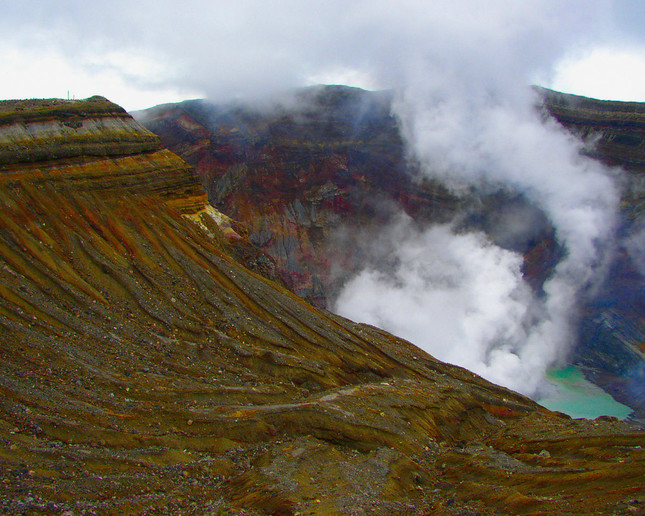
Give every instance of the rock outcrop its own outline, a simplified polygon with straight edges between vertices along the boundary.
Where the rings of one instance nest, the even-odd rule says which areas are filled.
[[[204,191],[195,183],[193,171],[189,167],[161,145],[158,137],[137,123],[121,108],[100,97],[93,97],[85,101],[0,101],[0,170],[5,185],[19,184],[22,176],[28,175],[31,183],[37,187],[44,184],[54,187],[66,185],[76,191],[99,192],[105,197],[141,192],[157,195],[182,213],[194,213],[206,206]]]
[[[632,514],[645,509],[645,433],[613,419],[575,420],[547,410],[516,393],[494,385],[465,370],[438,361],[401,339],[316,309],[281,286],[241,266],[229,253],[229,238],[204,207],[197,176],[178,157],[157,147],[128,155],[55,153],[44,139],[44,151],[34,144],[30,160],[22,153],[6,160],[0,173],[0,475],[0,511],[9,514],[556,514]],[[90,116],[92,101],[75,103]],[[22,129],[29,132],[29,113],[23,113]],[[146,132],[127,118],[124,123],[135,131]],[[93,150],[100,149],[101,133],[97,129]]]

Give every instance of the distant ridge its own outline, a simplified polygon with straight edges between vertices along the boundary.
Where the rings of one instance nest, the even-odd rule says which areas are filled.
[[[632,173],[642,177],[645,172],[645,103],[601,100],[562,93],[542,88],[538,90],[543,96],[548,111],[561,123],[583,138],[595,136],[600,138],[591,151],[592,155],[610,165],[623,167]],[[644,189],[641,186],[639,193],[642,199]]]

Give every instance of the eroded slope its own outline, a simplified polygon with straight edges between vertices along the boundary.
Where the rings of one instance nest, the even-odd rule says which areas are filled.
[[[7,163],[0,174],[0,476],[2,487],[0,507],[5,513],[140,514],[383,514],[546,513],[553,514],[632,513],[644,507],[645,434],[615,420],[577,421],[549,412],[518,394],[493,385],[463,369],[438,362],[410,344],[385,333],[315,309],[285,289],[242,267],[226,253],[230,243],[204,209],[205,197],[192,170],[167,150],[142,150],[136,154],[113,156],[47,154],[44,158]]]

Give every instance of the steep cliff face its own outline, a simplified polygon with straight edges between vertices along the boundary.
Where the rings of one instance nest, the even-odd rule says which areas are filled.
[[[274,261],[235,230],[235,223],[208,204],[207,197],[192,168],[174,154],[162,146],[158,136],[145,129],[120,107],[99,96],[84,101],[44,100],[0,101],[0,169],[6,185],[17,185],[26,173],[33,185],[67,189],[77,192],[98,193],[105,198],[142,193],[155,198],[182,214],[189,215],[198,223],[216,224],[223,232],[228,250],[244,264],[272,279],[277,279]]]
[[[161,136],[163,143],[195,167],[214,206],[245,226],[251,241],[275,259],[279,274],[291,290],[320,307],[331,306],[344,279],[373,258],[354,240],[389,225],[403,212],[421,224],[438,223],[457,220],[460,225],[490,231],[499,210],[506,206],[534,211],[521,196],[504,192],[487,193],[471,191],[457,197],[441,184],[420,174],[414,161],[407,157],[395,117],[391,113],[392,94],[385,92],[372,92],[340,86],[322,86],[296,91],[289,99],[258,105],[241,103],[217,106],[201,100],[160,106],[135,114],[145,126]],[[500,234],[501,244],[526,255],[525,274],[538,289],[551,271],[561,250],[555,249],[553,230],[546,220],[538,235],[530,241],[511,242]]]
[[[408,343],[369,326],[360,325],[314,308],[287,290],[242,266],[228,255],[230,232],[227,220],[206,209],[195,174],[176,156],[158,148],[129,155],[70,153],[56,158],[45,138],[45,151],[34,144],[30,159],[20,153],[0,170],[0,415],[0,507],[3,513],[232,514],[400,514],[529,513],[631,513],[644,509],[645,434],[616,420],[576,421],[544,409],[520,395],[491,384],[465,370],[439,362]],[[97,130],[93,150],[100,149],[101,133]],[[128,128],[147,133],[128,120]],[[90,110],[91,102],[74,105]]]
[[[342,226],[352,233],[389,222],[402,208],[414,216],[444,220],[455,211],[458,200],[438,184],[414,177],[413,169],[407,160],[395,120],[390,113],[391,95],[344,87],[321,87],[299,91],[287,103],[258,106],[240,104],[213,106],[202,100],[162,106],[136,114],[143,124],[161,136],[164,144],[195,167],[214,207],[245,225],[250,240],[275,259],[281,277],[291,290],[318,306],[328,306],[344,276],[369,258],[343,239],[337,230]]]
[[[645,149],[642,144],[645,137],[645,103],[635,102],[605,101],[547,90],[541,89],[548,110],[557,120],[584,138],[597,139],[597,144],[589,151],[592,155],[611,165],[617,165],[639,174],[645,172]]]

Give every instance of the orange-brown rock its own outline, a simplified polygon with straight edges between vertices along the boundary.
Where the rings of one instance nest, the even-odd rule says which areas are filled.
[[[192,169],[176,156],[162,147],[158,137],[137,123],[121,108],[100,97],[93,97],[84,101],[65,101],[56,99],[47,101],[0,101],[0,173],[2,182],[8,187],[19,183],[23,175],[29,175],[30,182],[36,186],[64,184],[77,191],[100,191],[102,196],[120,196],[124,192],[135,193],[139,192],[158,196],[182,213],[194,213],[204,208],[206,199],[203,190],[195,181]]]
[[[0,511],[9,514],[636,514],[645,508],[645,433],[615,420],[576,421],[543,408],[523,396],[494,385],[465,370],[438,361],[401,339],[316,309],[278,285],[241,266],[227,252],[227,239],[212,216],[196,220],[197,177],[177,158],[161,150],[116,157],[69,155],[40,162],[6,163],[0,179]]]

